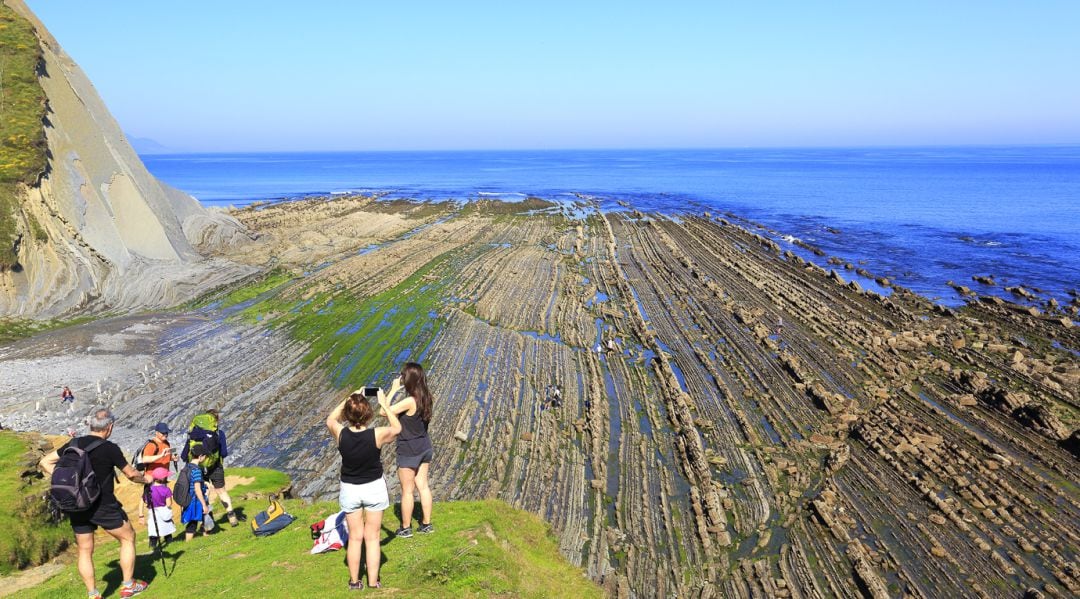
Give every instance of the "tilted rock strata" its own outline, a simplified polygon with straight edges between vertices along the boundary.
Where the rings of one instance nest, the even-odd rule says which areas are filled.
[[[1078,576],[1077,403],[1079,333],[1049,313],[1035,314],[979,299],[961,311],[944,310],[894,285],[888,298],[862,290],[748,228],[709,217],[614,213],[574,219],[564,215],[444,214],[395,223],[374,215],[377,208],[360,198],[313,204],[308,218],[290,214],[303,206],[273,206],[238,214],[280,261],[312,259],[264,311],[250,304],[268,328],[207,308],[189,325],[172,327],[153,363],[106,390],[118,405],[180,420],[207,403],[223,405],[227,414],[244,414],[231,428],[239,462],[286,468],[304,495],[330,497],[336,488],[338,462],[320,420],[343,393],[332,389],[344,366],[305,359],[308,344],[343,331],[290,334],[279,311],[374,296],[413,280],[416,293],[439,294],[433,314],[404,317],[439,325],[429,345],[408,356],[425,363],[435,397],[433,482],[437,498],[498,497],[551,521],[563,552],[615,595],[770,597],[893,596],[994,596],[1033,589],[1050,597],[1074,596],[1080,589]],[[288,257],[285,240],[332,227],[334,234]],[[351,357],[377,352],[391,357],[383,373],[393,373],[396,348],[360,341]],[[151,396],[162,393],[187,401],[168,412],[153,409]],[[18,345],[21,357],[48,350],[45,337]],[[547,404],[552,384],[561,387],[561,406]],[[377,246],[340,237],[344,230]]]
[[[43,48],[44,64],[39,80],[47,98],[45,129],[49,158],[48,168],[36,186],[22,189],[20,221],[31,217],[42,227],[47,240],[24,234],[18,251],[19,268],[0,273],[0,315],[27,317],[52,317],[76,311],[163,307],[181,302],[200,290],[232,280],[249,271],[222,260],[208,260],[200,254],[244,242],[247,237],[239,223],[227,214],[203,209],[194,198],[162,184],[149,174],[85,75],[20,0],[7,0],[8,4],[33,23]]]

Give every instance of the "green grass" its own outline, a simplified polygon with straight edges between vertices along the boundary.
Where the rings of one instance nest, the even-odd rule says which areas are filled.
[[[0,2],[0,116],[0,223],[0,271],[13,267],[18,263],[15,247],[19,234],[17,223],[18,204],[17,195],[18,184],[33,185],[46,166],[46,146],[43,124],[45,113],[45,96],[37,77],[37,70],[42,58],[42,52],[32,25],[7,6]],[[35,237],[40,238],[38,231],[33,231]]]
[[[270,493],[277,493],[291,486],[290,478],[283,472],[264,468],[250,467],[235,468],[229,467],[228,475],[244,478],[255,478],[253,482],[245,484],[239,484],[230,491],[230,496],[241,497],[247,495],[259,495],[264,497]]]
[[[447,597],[601,597],[603,592],[560,555],[549,526],[538,518],[497,501],[435,503],[436,533],[395,540],[389,533],[400,525],[392,509],[384,512],[382,539],[383,562],[380,576],[386,588],[380,591],[368,589],[364,592],[373,596],[393,595]],[[348,597],[344,551],[311,556],[308,525],[337,511],[337,503],[306,504],[296,499],[283,503],[297,521],[273,537],[255,538],[246,527],[228,528],[209,537],[171,545],[167,551],[167,577],[160,561],[147,551],[144,538],[140,538],[135,576],[151,582],[149,596],[314,597]],[[80,596],[85,590],[73,564],[53,578],[20,594],[24,597],[55,598]],[[100,543],[94,557],[99,588],[115,597],[119,589],[118,544],[110,539]],[[263,508],[265,500],[238,502],[250,517]],[[231,469],[229,474],[250,473],[258,469]],[[256,482],[266,488],[273,486],[263,479]]]
[[[311,363],[317,360],[330,371],[333,383],[339,388],[356,387],[381,380],[406,359],[417,360],[442,326],[442,318],[437,315],[445,294],[445,279],[453,258],[447,253],[436,258],[392,288],[367,298],[357,296],[353,291],[321,292],[306,300],[301,299],[303,288],[301,281],[294,286],[282,285],[278,291],[238,312],[235,317],[251,324],[260,323],[287,331],[293,337],[311,344],[304,361]],[[242,289],[233,293],[250,295]]]
[[[13,570],[44,563],[64,550],[70,542],[70,528],[65,525],[52,525],[45,522],[46,512],[44,503],[41,498],[47,488],[47,481],[32,478],[25,482],[20,475],[32,465],[33,460],[28,458],[27,440],[19,434],[9,431],[0,431],[0,575],[9,575]]]
[[[255,298],[279,287],[292,280],[294,276],[289,271],[282,269],[273,269],[252,283],[233,290],[225,295],[221,300],[220,308],[227,308]]]
[[[17,340],[50,330],[81,324],[95,320],[96,316],[84,316],[70,319],[41,321],[26,319],[0,318],[0,346]]]

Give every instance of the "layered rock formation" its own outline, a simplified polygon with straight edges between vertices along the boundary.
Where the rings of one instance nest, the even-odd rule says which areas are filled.
[[[206,258],[203,253],[247,240],[243,226],[224,213],[207,211],[193,198],[156,180],[146,169],[83,72],[20,0],[9,0],[5,3],[33,24],[38,34],[43,56],[38,76],[47,101],[44,123],[50,163],[36,185],[20,187],[15,217],[17,230],[23,232],[17,245],[18,265],[0,272],[0,316],[53,317],[80,311],[165,307],[182,301],[210,285],[227,282],[248,271],[226,261]],[[33,220],[40,227],[37,235],[29,234]]]
[[[239,260],[271,260],[278,266],[268,278],[225,292],[192,314],[129,316],[49,333],[0,348],[0,411],[6,426],[59,432],[77,424],[94,403],[110,404],[122,418],[116,436],[128,448],[158,419],[179,426],[205,407],[222,407],[230,437],[231,463],[288,470],[302,496],[330,498],[336,493],[339,461],[322,420],[348,388],[388,381],[406,359],[424,363],[434,396],[432,483],[437,500],[496,497],[549,520],[565,555],[616,596],[743,597],[933,597],[1078,596],[1078,530],[1080,331],[1058,311],[1035,315],[1016,304],[981,297],[955,312],[893,285],[887,296],[861,289],[804,258],[815,253],[738,217],[544,210],[528,215],[446,205],[402,206],[395,215],[367,197],[278,204],[234,213],[262,238],[233,255]],[[59,381],[73,388],[79,400],[70,408],[55,398]],[[393,448],[384,450],[390,487],[396,487]],[[561,405],[551,405],[551,385],[561,386]]]

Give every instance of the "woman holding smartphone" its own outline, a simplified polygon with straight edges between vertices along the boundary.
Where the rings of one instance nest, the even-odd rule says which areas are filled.
[[[404,365],[395,384],[400,381],[406,392],[406,397],[390,406],[390,412],[400,416],[402,431],[396,442],[398,474],[402,489],[401,508],[401,527],[395,533],[395,537],[408,538],[412,536],[411,522],[414,508],[414,491],[419,493],[422,512],[422,520],[417,531],[421,533],[435,532],[431,522],[432,497],[428,482],[429,467],[433,456],[433,448],[428,432],[428,425],[432,416],[432,397],[428,388],[424,371],[419,363],[409,362]]]
[[[350,578],[349,590],[359,590],[364,587],[360,579],[360,562],[361,544],[365,545],[368,587],[380,588],[379,571],[381,552],[379,538],[383,512],[390,504],[382,467],[381,448],[395,438],[401,431],[401,424],[395,413],[390,410],[389,397],[400,391],[400,382],[396,379],[391,387],[389,396],[379,388],[376,393],[378,402],[389,421],[389,426],[370,427],[374,412],[363,391],[354,392],[334,408],[325,421],[336,443],[342,459],[339,499],[341,510],[345,512],[349,531],[346,559]]]

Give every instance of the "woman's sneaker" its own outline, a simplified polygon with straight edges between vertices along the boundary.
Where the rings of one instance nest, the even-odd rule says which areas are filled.
[[[363,590],[364,586],[362,581],[357,581],[355,582],[348,582],[348,590]]]
[[[418,532],[426,534],[434,532],[433,524],[429,523],[427,524],[421,524],[418,528]]]
[[[410,526],[409,528],[401,527],[395,533],[395,537],[402,538],[411,538],[413,535],[412,529]]]

